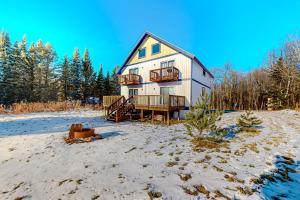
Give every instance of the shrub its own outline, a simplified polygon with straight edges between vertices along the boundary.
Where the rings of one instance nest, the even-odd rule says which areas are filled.
[[[216,130],[216,124],[215,126],[216,121],[220,119],[221,114],[223,113],[219,111],[214,111],[209,108],[211,108],[209,98],[206,94],[205,96],[201,96],[201,99],[199,98],[195,105],[190,107],[190,110],[186,115],[185,127],[187,128],[188,132],[191,136],[196,137],[192,134],[193,130],[197,130],[198,131],[198,135],[197,136],[202,136],[204,130],[208,130],[212,131]]]
[[[256,126],[262,123],[262,121],[256,117],[254,115],[253,117],[253,112],[250,110],[249,110],[245,112],[247,113],[242,114],[238,120],[237,125],[239,129],[239,131],[253,132],[257,132]]]

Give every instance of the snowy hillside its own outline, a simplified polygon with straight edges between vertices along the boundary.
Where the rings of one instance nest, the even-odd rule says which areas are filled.
[[[281,195],[280,187],[287,187],[283,184],[267,183],[262,187],[255,184],[260,175],[278,167],[278,159],[282,156],[293,159],[294,163],[290,163],[294,170],[289,175],[297,185],[287,186],[294,189],[281,198],[292,198],[297,187],[299,196],[300,124],[300,113],[288,110],[273,112],[254,112],[263,122],[260,133],[255,135],[244,133],[239,134],[225,147],[218,150],[205,150],[201,152],[194,152],[183,124],[169,126],[155,125],[137,122],[123,122],[118,124],[106,121],[100,117],[101,112],[89,111],[8,115],[0,115],[0,199],[13,199],[17,197],[32,199],[146,199],[156,195],[160,199],[200,199],[212,198],[221,199],[231,198],[244,199],[257,199],[264,198],[271,199],[271,196]],[[67,145],[62,139],[67,133],[71,123],[82,123],[86,126],[95,127],[97,132],[105,138],[91,143]],[[221,125],[225,127],[235,124],[240,112],[224,114]]]

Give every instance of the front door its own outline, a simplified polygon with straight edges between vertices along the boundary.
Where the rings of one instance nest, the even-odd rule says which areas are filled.
[[[130,96],[134,96],[138,95],[138,89],[129,89],[129,98]]]

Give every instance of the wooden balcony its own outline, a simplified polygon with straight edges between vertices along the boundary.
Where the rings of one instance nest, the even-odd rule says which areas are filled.
[[[183,96],[169,95],[136,95],[138,96],[133,96],[131,103],[133,103],[135,107],[135,109],[146,110],[166,111],[174,111],[183,110],[185,106],[185,97]]]
[[[151,70],[150,73],[150,81],[155,82],[162,82],[173,81],[177,81],[179,78],[179,70],[175,67],[166,67],[168,68],[163,68]]]
[[[118,76],[118,81],[120,85],[137,85],[141,83],[141,76],[136,74],[125,74],[127,75],[122,75]]]

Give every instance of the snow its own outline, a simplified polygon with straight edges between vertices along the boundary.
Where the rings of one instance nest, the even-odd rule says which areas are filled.
[[[13,199],[17,197],[22,197],[30,199],[89,199],[98,197],[98,199],[149,199],[148,191],[159,192],[163,195],[160,199],[206,199],[205,195],[201,193],[195,196],[185,193],[182,187],[192,188],[196,185],[203,185],[210,193],[210,197],[214,197],[216,189],[230,198],[243,199],[269,199],[276,194],[269,192],[273,188],[279,189],[281,185],[267,184],[257,192],[250,195],[242,194],[237,188],[256,187],[251,180],[276,168],[276,155],[290,157],[299,163],[300,157],[299,147],[300,143],[300,113],[290,110],[267,112],[255,112],[255,115],[262,119],[261,133],[254,136],[242,133],[233,138],[228,149],[223,148],[219,151],[213,150],[207,150],[203,152],[194,152],[183,124],[168,126],[137,122],[127,122],[115,123],[106,121],[102,117],[103,112],[87,110],[78,111],[11,115],[0,115],[0,199]],[[96,128],[95,132],[103,135],[104,139],[88,143],[68,145],[64,143],[63,139],[72,123],[82,123],[86,126]],[[241,112],[225,113],[219,124],[225,128],[235,124]],[[179,174],[190,174],[191,178],[186,181],[180,179]],[[234,177],[234,182],[230,182],[223,176],[227,175]],[[300,186],[294,184],[289,186],[296,188]],[[296,178],[300,175],[295,174],[291,176]],[[294,168],[299,171],[299,164]]]

